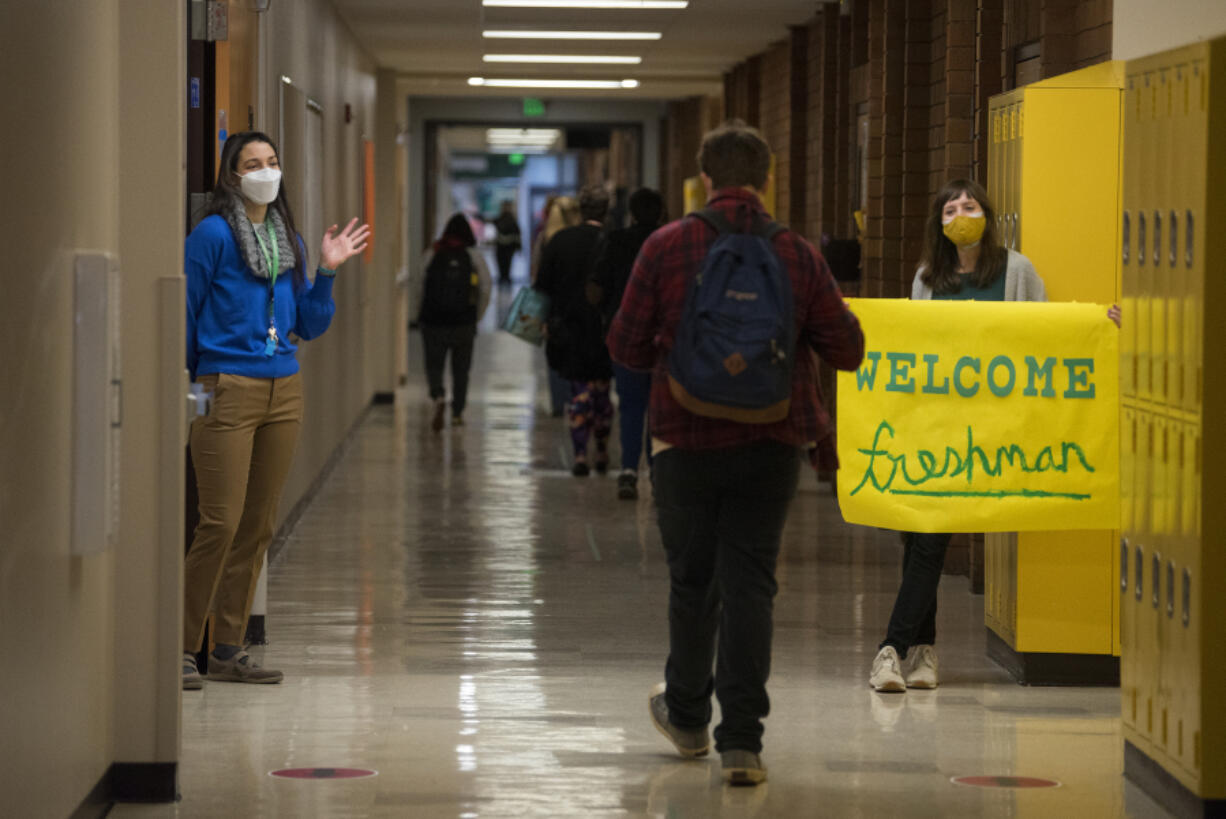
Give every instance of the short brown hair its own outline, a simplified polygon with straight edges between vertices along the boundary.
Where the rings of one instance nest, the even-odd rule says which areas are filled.
[[[582,219],[586,221],[602,221],[607,214],[609,207],[609,195],[603,185],[588,185],[581,189],[578,196],[578,206]]]
[[[732,119],[704,135],[698,157],[699,167],[712,181],[713,188],[737,187],[750,186],[758,190],[765,188],[770,167],[771,149],[760,133],[740,119]]]

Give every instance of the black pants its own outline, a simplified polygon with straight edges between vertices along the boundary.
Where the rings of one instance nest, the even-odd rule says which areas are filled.
[[[738,750],[761,751],[762,719],[770,712],[766,686],[770,670],[776,562],[788,509],[797,487],[800,459],[798,449],[771,441],[756,444],[717,450],[665,450],[655,458],[653,473],[659,525],[670,570],[669,628],[670,647],[666,670],[666,701],[671,721],[681,727],[703,727],[711,721],[711,692],[719,698],[723,720],[714,733],[717,751]]]
[[[496,261],[499,272],[499,282],[508,284],[511,280],[511,275],[512,261],[518,249],[513,245],[499,245],[496,249]]]
[[[905,658],[909,649],[916,645],[931,645],[935,643],[936,631],[937,592],[947,548],[952,536],[948,534],[904,533],[903,578],[889,622],[886,639],[878,647],[893,646],[901,658]]]
[[[451,355],[452,389],[452,413],[456,416],[461,415],[466,405],[467,388],[476,334],[476,324],[455,326],[421,325],[426,373],[431,399],[445,398],[443,374],[448,351]]]

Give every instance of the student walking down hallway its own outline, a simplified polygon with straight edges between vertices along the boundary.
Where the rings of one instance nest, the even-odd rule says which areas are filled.
[[[489,270],[482,255],[476,248],[476,240],[465,214],[456,213],[448,221],[442,234],[423,258],[416,303],[422,305],[418,320],[422,331],[425,370],[434,407],[431,426],[437,432],[444,428],[447,403],[443,370],[450,354],[452,379],[451,426],[461,426],[467,401],[468,383],[478,325],[490,302],[491,280]]]

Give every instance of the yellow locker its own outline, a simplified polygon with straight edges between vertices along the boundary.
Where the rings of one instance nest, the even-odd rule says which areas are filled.
[[[1130,129],[1124,143],[1135,150],[1128,151],[1135,159],[1126,163],[1126,187],[1127,212],[1132,216],[1135,239],[1134,261],[1136,272],[1136,387],[1138,399],[1148,402],[1153,400],[1152,289],[1153,276],[1150,261],[1150,205],[1155,197],[1154,187],[1153,156],[1156,152],[1151,84],[1146,77],[1130,78],[1128,90],[1129,102],[1126,128]]]
[[[1136,621],[1135,612],[1129,602],[1132,538],[1136,534],[1135,511],[1136,452],[1138,440],[1139,409],[1126,400],[1121,407],[1121,471],[1120,478],[1122,535],[1119,544],[1119,613],[1121,656],[1120,677],[1122,717],[1126,729],[1136,727],[1137,670],[1135,666],[1136,652]]]
[[[1050,300],[1110,303],[1119,299],[1120,182],[1124,64],[1114,61],[1035,83],[992,98],[989,106],[994,131],[989,151],[989,190],[997,209],[1003,243],[1027,255],[1043,278]],[[998,640],[989,639],[991,654],[1028,682],[1114,682],[1118,677],[1119,633],[1119,536],[1111,530],[988,535],[985,540],[986,625]],[[1042,672],[1040,657],[1063,656],[1057,669]]]
[[[1205,318],[1205,311],[1226,300],[1226,37],[1129,62],[1126,71],[1124,186],[1120,217],[1125,323],[1135,309],[1136,334],[1130,337],[1136,375],[1137,406],[1123,408],[1127,425],[1137,420],[1138,446],[1122,448],[1121,475],[1131,475],[1132,496],[1127,505],[1122,543],[1133,553],[1131,596],[1121,601],[1123,626],[1122,696],[1126,773],[1146,788],[1158,780],[1147,758],[1198,799],[1220,805],[1226,793],[1226,613],[1219,600],[1226,585],[1226,552],[1217,536],[1226,526],[1225,430],[1211,421],[1226,414],[1226,370],[1213,353],[1226,347],[1226,328]]]

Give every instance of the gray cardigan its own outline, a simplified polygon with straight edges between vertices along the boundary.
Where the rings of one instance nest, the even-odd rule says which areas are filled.
[[[1028,259],[1016,251],[1009,249],[1005,278],[1004,301],[1047,301],[1043,282]],[[920,265],[914,278],[911,299],[916,300],[933,298],[932,289],[920,279],[925,267]]]

